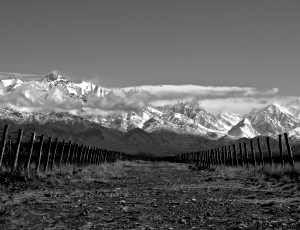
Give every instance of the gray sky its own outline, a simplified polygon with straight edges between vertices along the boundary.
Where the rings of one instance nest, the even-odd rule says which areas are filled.
[[[37,0],[2,0],[0,8],[0,71],[29,74],[44,75],[54,69],[67,78],[89,80],[106,87],[125,87],[141,85],[156,85],[169,84],[174,85],[189,84],[205,86],[225,86],[254,87],[261,91],[279,88],[279,95],[300,96],[300,0],[293,0],[205,0],[125,0],[68,0],[53,1]]]

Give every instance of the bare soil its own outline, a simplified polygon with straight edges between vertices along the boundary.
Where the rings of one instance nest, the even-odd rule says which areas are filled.
[[[300,229],[300,185],[295,182],[284,183],[275,181],[257,181],[235,177],[231,178],[212,171],[204,170],[200,171],[192,170],[186,165],[180,164],[142,162],[124,166],[124,175],[106,180],[73,180],[69,178],[59,178],[55,181],[48,178],[30,181],[15,181],[2,175],[0,189],[0,229],[153,229],[285,229]]]

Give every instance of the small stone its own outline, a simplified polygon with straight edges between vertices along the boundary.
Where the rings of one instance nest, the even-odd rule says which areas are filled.
[[[80,216],[84,216],[88,215],[89,211],[88,210],[84,210],[80,215]]]
[[[182,219],[179,220],[179,223],[182,224],[187,224],[187,220],[182,218]]]
[[[206,213],[206,217],[212,217],[212,214],[208,212]]]
[[[194,198],[191,199],[193,203],[194,202],[198,201]]]

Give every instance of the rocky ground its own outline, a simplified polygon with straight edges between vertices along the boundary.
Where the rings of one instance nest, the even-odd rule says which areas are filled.
[[[124,164],[122,168],[123,174],[103,180],[88,178],[76,181],[73,177],[51,179],[51,175],[46,178],[25,182],[18,182],[2,176],[0,182],[0,229],[154,229],[286,229],[300,229],[300,185],[295,182],[262,181],[244,178],[233,177],[213,171],[204,170],[200,171],[192,170],[186,165],[163,163],[140,162]]]

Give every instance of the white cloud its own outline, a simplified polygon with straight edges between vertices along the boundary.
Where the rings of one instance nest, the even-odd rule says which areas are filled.
[[[216,97],[221,97],[242,96],[274,94],[278,93],[278,89],[274,89],[265,91],[260,91],[254,88],[248,87],[218,87],[210,86],[188,85],[164,85],[158,86],[146,85],[144,86],[123,88],[124,91],[128,91],[134,89],[140,90],[144,90],[149,92],[153,95],[155,99],[159,100],[172,99],[179,99],[191,97],[195,98]]]
[[[70,98],[66,89],[58,87],[49,90],[48,85],[40,82],[28,81],[22,84],[13,91],[8,94],[2,82],[0,85],[0,107],[9,106],[18,109],[48,111],[68,111],[77,114],[84,112],[91,115],[96,114],[107,114],[124,111],[140,111],[150,103],[154,105],[173,105],[179,102],[190,101],[194,99],[200,100],[202,106],[210,112],[229,111],[239,113],[246,113],[250,111],[254,108],[259,108],[273,102],[282,103],[286,103],[292,100],[292,97],[280,97],[276,95],[280,90],[277,88],[270,89],[263,91],[250,87],[220,87],[192,85],[147,85],[135,87],[117,88],[109,89],[113,91],[106,96],[100,98],[92,92],[86,95],[86,103],[78,98]],[[5,75],[6,77],[13,76],[21,78],[40,77],[39,75],[24,74],[0,72],[0,77]]]
[[[262,108],[270,104],[271,104],[275,103],[283,106],[287,104],[289,102],[295,100],[295,97],[291,97],[287,96],[286,97],[280,96],[276,96],[278,97],[250,97],[242,98],[244,97],[236,98],[238,97],[230,98],[223,98],[205,99],[201,102],[201,106],[208,111],[213,113],[222,112],[229,112],[241,114],[245,114],[249,112],[255,108],[258,109]]]
[[[9,72],[0,72],[0,79],[5,79],[10,77],[13,78],[17,78],[24,81],[37,80],[39,80],[43,78],[44,77],[45,77],[44,75],[28,74],[17,73]]]

